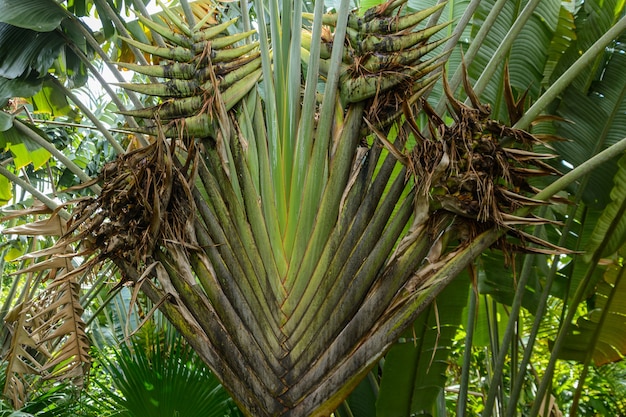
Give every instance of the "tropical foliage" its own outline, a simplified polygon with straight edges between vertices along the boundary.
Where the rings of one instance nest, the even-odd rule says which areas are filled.
[[[130,417],[172,415],[225,417],[241,415],[231,398],[211,372],[184,340],[158,313],[148,318],[130,335],[126,334],[131,321],[137,323],[145,306],[145,301],[140,296],[129,310],[130,291],[126,288],[115,296],[98,315],[94,316],[92,321],[95,359],[90,373],[91,385],[84,392],[80,402],[83,409],[79,415],[116,415]]]
[[[143,4],[74,1],[18,0],[0,3],[0,135],[6,154],[0,169],[0,198],[14,206],[6,215],[7,259],[21,258],[13,280],[5,283],[3,350],[7,368],[4,394],[19,408],[39,384],[70,380],[80,386],[90,359],[89,322],[84,317],[105,287],[114,293],[130,284],[133,304],[140,293],[174,325],[248,416],[365,415],[390,416],[445,413],[446,375],[459,387],[455,413],[463,416],[470,405],[485,415],[545,414],[568,404],[572,414],[589,409],[580,405],[587,376],[601,374],[592,367],[620,361],[626,351],[621,332],[625,307],[620,302],[624,224],[625,91],[624,3],[620,1],[460,1],[436,4],[427,1],[349,2],[180,2],[150,16]],[[555,400],[554,374],[560,358],[580,361],[579,382],[567,401]],[[102,107],[86,105],[87,93],[76,94],[92,74],[110,96]],[[464,336],[458,374],[448,366],[459,336]],[[98,13],[103,31],[94,34],[78,18]],[[125,93],[116,92],[97,70],[103,61]],[[149,352],[136,347],[116,353],[120,364]],[[135,9],[140,17],[125,22],[122,15]],[[467,400],[471,390],[482,395],[482,401]],[[475,386],[486,374],[488,384]]]

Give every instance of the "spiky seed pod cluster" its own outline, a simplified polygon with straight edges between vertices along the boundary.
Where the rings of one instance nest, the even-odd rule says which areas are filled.
[[[155,135],[162,133],[166,137],[176,138],[182,136],[202,138],[215,136],[213,119],[231,109],[255,84],[261,76],[261,60],[257,42],[248,42],[255,30],[231,35],[227,33],[228,28],[235,23],[235,19],[217,25],[205,26],[203,21],[191,29],[180,18],[170,11],[167,17],[171,27],[143,17],[138,18],[146,27],[161,35],[166,43],[165,47],[146,44],[131,39],[121,38],[128,43],[146,53],[158,58],[158,65],[141,65],[122,63],[117,65],[141,74],[166,80],[159,82],[145,84],[133,83],[118,84],[128,90],[162,98],[162,102],[156,106],[123,112],[128,115],[159,122],[161,126],[148,126],[140,132]],[[222,101],[214,99],[221,94]]]
[[[404,1],[384,3],[384,7],[373,8],[361,18],[353,14],[349,15],[346,36],[346,48],[342,60],[344,65],[339,86],[342,102],[351,103],[369,100],[367,115],[368,120],[376,121],[378,126],[386,125],[385,121],[397,117],[404,102],[415,103],[424,90],[438,79],[438,68],[442,65],[441,56],[424,57],[444,43],[446,39],[432,40],[431,37],[450,24],[445,23],[419,29],[418,25],[443,7],[443,3],[421,11],[401,15],[401,7]],[[322,61],[320,65],[322,73],[327,66],[323,61],[329,59],[333,41],[327,37],[320,54]],[[336,23],[337,15],[324,15],[323,23],[333,27]],[[308,51],[310,33],[303,35],[303,50]],[[312,19],[312,14],[303,16]],[[303,59],[309,56],[304,52]]]
[[[480,103],[466,78],[464,85],[473,107],[466,106],[453,96],[444,78],[444,87],[455,121],[449,127],[424,100],[422,106],[428,118],[430,138],[426,138],[416,131],[418,142],[407,159],[410,170],[416,178],[419,190],[417,198],[430,198],[431,211],[442,210],[453,213],[475,233],[495,226],[506,229],[523,242],[532,242],[544,247],[561,250],[526,233],[514,227],[550,222],[541,218],[516,216],[515,212],[521,207],[546,204],[529,196],[539,191],[528,183],[531,177],[560,174],[544,160],[553,158],[554,155],[532,152],[532,147],[542,142],[528,132],[506,126],[490,118],[490,107]],[[524,249],[539,250],[526,247],[522,244]]]

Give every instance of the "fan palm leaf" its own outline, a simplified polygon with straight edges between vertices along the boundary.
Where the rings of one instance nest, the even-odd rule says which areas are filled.
[[[109,375],[117,392],[110,387],[99,384],[104,393],[115,405],[115,409],[123,410],[121,415],[136,416],[184,415],[193,416],[222,416],[229,415],[234,406],[228,394],[206,367],[180,339],[164,344],[154,337],[150,337],[146,346],[137,342],[137,338],[133,338],[133,343],[122,343],[111,358],[107,358],[105,352],[101,352],[105,372]],[[105,399],[99,398],[100,403]]]

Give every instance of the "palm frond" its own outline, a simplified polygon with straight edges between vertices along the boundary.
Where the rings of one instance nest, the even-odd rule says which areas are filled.
[[[83,382],[83,377],[90,364],[89,343],[82,317],[83,309],[80,302],[80,286],[70,259],[74,254],[70,247],[60,246],[50,250],[40,251],[40,255],[45,255],[48,259],[16,272],[16,274],[30,274],[34,271],[48,271],[46,278],[50,283],[34,298],[25,300],[13,308],[4,319],[11,332],[11,346],[5,358],[8,362],[7,381],[4,390],[5,395],[9,394],[15,406],[19,408],[29,396],[34,377],[44,380],[70,380],[80,387]],[[51,218],[5,230],[6,233],[45,236],[62,236],[66,230],[66,222],[57,214]]]

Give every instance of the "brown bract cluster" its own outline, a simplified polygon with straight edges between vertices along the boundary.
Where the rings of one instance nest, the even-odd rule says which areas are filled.
[[[98,262],[104,259],[122,259],[137,266],[145,263],[157,246],[167,242],[185,245],[189,238],[188,231],[194,212],[190,186],[195,174],[196,149],[190,140],[188,149],[176,151],[176,141],[167,141],[159,136],[152,144],[119,157],[105,166],[97,181],[102,182],[102,191],[98,197],[81,200],[76,206],[65,237],[65,243],[83,241],[84,254],[96,254],[91,262]],[[184,161],[177,159],[176,154],[186,156]]]
[[[528,250],[526,243],[530,242],[557,250],[555,247],[520,230],[519,226],[533,225],[550,221],[533,216],[520,215],[519,208],[546,204],[530,197],[539,191],[529,183],[531,177],[560,174],[544,161],[555,155],[533,152],[532,147],[543,143],[527,131],[512,128],[490,118],[490,106],[481,104],[465,77],[464,84],[471,106],[467,106],[453,96],[444,76],[444,85],[454,121],[449,127],[426,101],[421,102],[424,111],[428,118],[428,137],[414,130],[418,142],[406,159],[410,172],[415,178],[418,189],[417,198],[429,198],[431,211],[441,210],[457,215],[470,231],[470,236],[492,227],[506,228],[509,235],[517,237],[522,243],[518,246]]]

